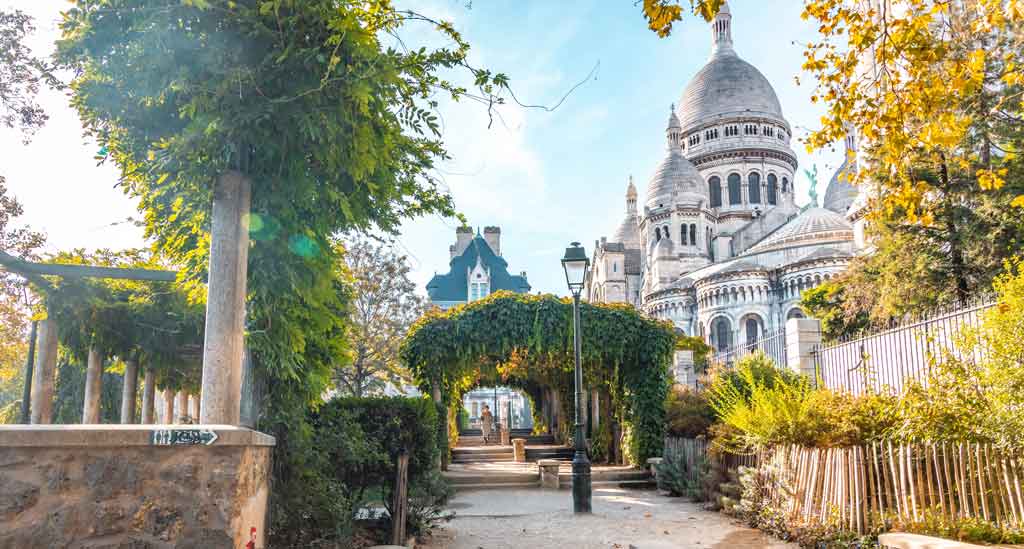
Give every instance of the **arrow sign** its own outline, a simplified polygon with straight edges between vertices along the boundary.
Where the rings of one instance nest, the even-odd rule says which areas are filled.
[[[154,445],[164,446],[185,445],[211,445],[218,439],[218,435],[212,430],[186,429],[162,429],[152,431],[151,443]]]

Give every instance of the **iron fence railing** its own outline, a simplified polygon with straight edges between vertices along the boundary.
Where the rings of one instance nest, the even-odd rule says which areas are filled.
[[[715,352],[710,358],[710,362],[715,365],[731,367],[740,359],[758,350],[762,351],[779,367],[786,367],[787,361],[786,336],[785,328],[767,334],[756,341],[736,346]]]
[[[922,383],[926,382],[932,364],[946,356],[976,360],[985,352],[976,346],[967,352],[957,346],[957,341],[966,326],[979,326],[983,312],[995,304],[991,299],[959,308],[942,311],[924,318],[912,320],[896,327],[868,335],[820,346],[814,350],[815,366],[819,383],[831,389],[859,394],[870,392],[899,394],[908,380],[912,379]]]

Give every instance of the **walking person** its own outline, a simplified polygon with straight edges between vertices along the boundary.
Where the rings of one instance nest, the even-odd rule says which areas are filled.
[[[488,406],[484,404],[481,414],[481,426],[484,440],[484,444],[488,444],[493,426],[494,418]]]

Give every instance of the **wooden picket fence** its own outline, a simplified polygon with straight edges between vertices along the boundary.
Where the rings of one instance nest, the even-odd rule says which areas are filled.
[[[877,443],[865,446],[834,448],[781,447],[762,455],[759,473],[771,475],[769,497],[790,520],[805,523],[827,523],[838,520],[840,526],[864,534],[883,517],[897,517],[905,521],[918,521],[937,514],[947,518],[981,518],[1002,526],[1020,528],[1024,523],[1024,453],[1000,451],[990,446],[970,443],[894,445],[890,443]]]
[[[669,457],[682,455],[688,465],[689,479],[692,483],[698,481],[700,477],[702,464],[712,459],[721,460],[727,469],[733,469],[740,466],[757,467],[758,456],[754,454],[746,454],[716,453],[713,458],[709,451],[709,441],[703,438],[695,439],[676,437],[666,437],[664,447],[663,457]]]

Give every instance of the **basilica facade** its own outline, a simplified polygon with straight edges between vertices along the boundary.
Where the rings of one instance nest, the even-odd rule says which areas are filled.
[[[642,198],[630,177],[625,196],[625,215],[610,237],[597,240],[585,294],[591,302],[629,302],[653,317],[669,320],[683,333],[702,336],[718,350],[753,341],[783,327],[786,319],[803,315],[798,306],[801,291],[823,282],[843,270],[857,249],[850,209],[857,193],[841,174],[848,168],[845,162],[830,180],[821,207],[813,195],[811,205],[797,205],[793,183],[798,164],[791,146],[792,133],[772,85],[759,70],[742,59],[734,49],[731,30],[732,14],[726,4],[711,24],[712,52],[709,61],[688,83],[678,104],[671,107],[665,130],[665,157],[654,169]],[[855,141],[845,143],[851,160]]]

